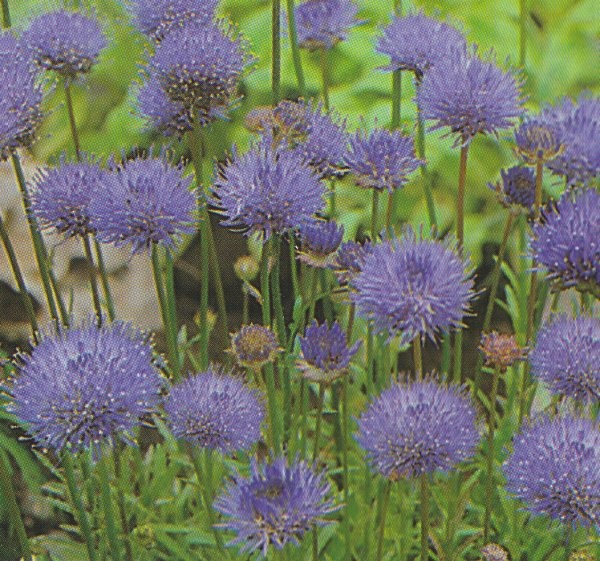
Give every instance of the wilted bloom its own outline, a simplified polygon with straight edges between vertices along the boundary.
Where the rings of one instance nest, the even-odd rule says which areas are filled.
[[[242,156],[234,153],[230,160],[220,167],[213,189],[215,206],[228,218],[221,223],[225,226],[241,229],[249,233],[261,233],[266,241],[272,234],[282,234],[295,229],[303,223],[312,220],[314,215],[323,208],[325,187],[311,168],[307,166],[300,154],[280,147],[274,147],[267,137]]]
[[[354,241],[347,241],[342,244],[336,254],[330,267],[334,272],[340,284],[349,284],[362,270],[365,260],[372,250],[373,246],[369,241],[362,244]]]
[[[101,241],[118,245],[131,244],[133,253],[149,248],[154,244],[160,244],[172,249],[182,235],[193,232],[193,214],[196,207],[195,197],[189,189],[191,184],[191,176],[182,177],[182,166],[173,166],[163,156],[158,157],[138,158],[124,163],[105,176],[102,189],[91,201],[89,207],[92,227],[96,229],[98,237]]]
[[[118,438],[128,440],[132,438],[132,430],[141,423],[141,418],[154,411],[158,402],[162,379],[153,363],[152,349],[140,332],[120,322],[99,328],[92,324],[43,337],[31,353],[20,357],[22,362],[12,390],[15,414],[38,444],[60,453],[64,449],[74,452],[89,448],[98,453],[102,445]]]
[[[280,350],[277,340],[273,332],[269,328],[259,325],[252,324],[241,327],[240,331],[232,335],[232,346],[231,351],[240,365],[256,370],[260,369],[266,363],[272,362],[277,354]]]
[[[439,470],[447,472],[458,463],[471,457],[479,440],[479,435],[475,426],[476,412],[469,400],[459,387],[443,387],[431,379],[406,385],[395,384],[373,400],[367,409],[358,420],[358,442],[366,452],[374,469],[388,479],[410,478]]]
[[[513,365],[514,363],[525,359],[527,355],[527,350],[519,346],[514,335],[508,334],[501,334],[494,331],[488,333],[483,333],[481,339],[480,349],[484,356],[485,364],[493,368],[497,368],[502,372],[506,371],[508,367]]]
[[[533,225],[533,237],[530,243],[532,257],[540,266],[548,270],[548,278],[560,288],[574,287],[583,292],[588,291],[600,298],[600,194],[592,189],[565,192],[555,206],[543,214],[543,220]]]
[[[422,79],[423,74],[440,60],[457,50],[466,52],[466,40],[462,33],[448,24],[426,16],[421,12],[400,17],[395,17],[390,24],[383,29],[383,36],[379,39],[376,50],[380,53],[390,57],[390,64],[383,69],[392,71],[399,70],[406,70],[414,72],[418,80]]]
[[[528,510],[536,514],[545,515],[567,524],[588,526],[600,524],[600,432],[596,423],[588,419],[567,417],[543,418],[524,428],[514,439],[514,451],[505,464],[504,469],[507,480],[507,490],[526,504]]]
[[[22,39],[25,45],[31,50],[33,58],[40,67],[47,70],[52,70],[67,78],[72,78],[79,74],[87,73],[97,61],[101,50],[108,45],[97,19],[79,13],[62,10],[58,10],[40,15],[31,22],[28,28],[23,34]]]
[[[296,6],[295,11],[295,19],[299,46],[311,50],[320,48],[325,49],[330,49],[337,43],[347,38],[348,30],[359,23],[356,19],[358,8],[352,0],[308,0]]]
[[[390,131],[383,129],[375,129],[368,134],[358,132],[350,138],[350,149],[345,157],[345,161],[359,186],[380,190],[386,189],[390,192],[405,185],[408,180],[408,176],[424,163],[415,157],[413,137],[405,136],[398,130]]]
[[[217,498],[214,508],[229,518],[219,526],[237,533],[236,538],[227,545],[241,544],[240,552],[252,552],[258,550],[266,557],[270,544],[280,550],[289,542],[299,545],[301,539],[305,533],[314,527],[330,523],[326,516],[337,509],[330,497],[330,486],[322,473],[316,473],[304,461],[295,461],[289,467],[285,459],[279,457],[270,464],[258,464],[253,459],[249,479],[236,474],[223,493]]]
[[[484,546],[481,551],[485,561],[509,561],[509,558],[507,550],[501,546],[497,544],[492,543]]]
[[[570,397],[585,402],[597,403],[600,399],[600,319],[583,316],[573,319],[562,316],[541,327],[537,337],[536,344],[530,356],[532,374],[544,382],[553,393]]]
[[[488,184],[489,188],[497,192],[501,203],[507,208],[531,210],[534,204],[535,194],[535,175],[531,168],[520,166],[514,166],[506,170],[501,170],[501,174],[502,182],[495,185]]]
[[[223,453],[227,453],[250,448],[260,439],[260,429],[264,416],[263,408],[258,398],[257,392],[247,387],[238,379],[214,368],[210,368],[205,372],[191,376],[172,388],[164,406],[166,414],[174,435],[201,447],[218,450]]]
[[[557,127],[547,120],[540,117],[527,118],[518,128],[515,133],[515,150],[518,156],[520,156],[526,164],[535,165],[540,161],[545,163],[552,160],[561,153],[564,147],[560,139],[560,134]]]
[[[378,332],[388,331],[391,336],[401,334],[403,341],[408,342],[418,335],[433,338],[438,332],[462,326],[462,317],[467,313],[470,301],[474,297],[473,288],[474,282],[470,274],[468,260],[460,258],[452,244],[437,241],[421,239],[411,230],[407,230],[402,239],[392,239],[376,245],[366,258],[361,271],[351,283],[355,291],[351,293],[359,314],[373,320]]]
[[[343,236],[344,228],[332,221],[314,220],[301,226],[300,230],[301,246],[299,253],[299,259],[311,266],[321,268],[329,267],[335,258],[335,253],[341,243]]]
[[[467,54],[456,50],[442,59],[426,73],[417,93],[417,103],[424,119],[435,121],[432,130],[449,126],[450,132],[457,135],[456,145],[466,145],[478,134],[497,134],[499,130],[512,126],[512,120],[520,116],[522,101],[520,88],[521,82],[510,72],[505,72],[492,62],[480,59],[474,51]]]
[[[584,550],[580,550],[572,552],[569,556],[568,561],[596,561],[596,558],[590,553]]]
[[[337,321],[330,326],[326,324],[319,325],[314,319],[312,324],[306,329],[304,337],[299,338],[302,355],[297,365],[301,372],[302,376],[314,382],[329,384],[347,373],[350,361],[360,346],[360,341],[356,343],[349,349],[346,334]]]

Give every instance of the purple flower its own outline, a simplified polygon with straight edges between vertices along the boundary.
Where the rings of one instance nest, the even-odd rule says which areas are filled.
[[[418,335],[434,338],[438,332],[459,327],[473,297],[473,280],[470,275],[468,260],[460,258],[453,245],[444,242],[421,239],[411,230],[407,230],[402,239],[392,239],[376,245],[366,258],[362,269],[352,282],[355,292],[350,293],[357,306],[357,313],[374,321],[378,332],[388,331],[391,337],[400,333],[403,341],[408,342]]]
[[[258,550],[266,557],[270,544],[281,550],[288,541],[298,545],[304,534],[312,528],[330,523],[326,516],[338,509],[329,497],[330,487],[322,473],[315,473],[304,461],[296,461],[289,466],[284,458],[278,458],[271,464],[259,464],[252,460],[250,478],[244,478],[238,473],[215,502],[214,508],[229,518],[221,527],[235,532],[238,536],[227,545],[241,544],[240,552],[251,552]]]
[[[106,47],[107,43],[101,28],[96,19],[77,13],[64,10],[59,10],[41,15],[32,21],[22,37],[23,42],[31,50],[33,58],[40,67],[47,70],[53,70],[67,78],[72,78],[79,74],[87,73],[97,61],[100,51]]]
[[[359,431],[357,439],[375,469],[385,477],[394,480],[404,477],[411,478],[439,470],[447,472],[458,463],[471,457],[479,440],[479,435],[475,425],[476,415],[475,409],[460,387],[441,387],[433,379],[406,385],[395,384],[373,400],[367,409],[358,420]]]
[[[527,164],[532,165],[536,165],[539,160],[545,163],[552,160],[561,153],[564,147],[560,138],[560,133],[555,125],[539,115],[538,117],[528,117],[518,128],[515,133],[516,152],[523,160]]]
[[[295,7],[295,17],[299,44],[301,48],[312,49],[330,49],[337,43],[346,39],[348,30],[359,23],[355,18],[359,8],[350,0],[308,0]]]
[[[345,157],[345,161],[360,187],[382,190],[386,189],[390,192],[405,185],[408,180],[408,176],[424,163],[415,157],[413,137],[403,135],[397,130],[391,132],[383,129],[376,129],[367,134],[358,132],[350,138],[350,149]]]
[[[20,357],[22,362],[12,390],[15,414],[39,446],[59,452],[65,449],[74,452],[91,448],[98,454],[102,445],[118,438],[128,441],[134,428],[140,424],[142,417],[154,411],[158,403],[162,380],[153,363],[152,349],[140,332],[121,322],[100,328],[92,324],[44,337],[31,353]]]
[[[496,185],[488,184],[489,188],[497,192],[501,203],[508,208],[517,208],[524,209],[529,212],[533,206],[535,195],[535,174],[530,168],[522,166],[514,166],[506,170],[501,170],[501,174],[502,182]]]
[[[330,326],[326,324],[319,325],[314,319],[312,324],[306,329],[304,337],[299,338],[302,356],[298,363],[302,376],[314,382],[329,384],[347,373],[350,361],[361,345],[360,340],[349,349],[346,334],[337,321]]]
[[[196,205],[194,194],[189,190],[191,183],[191,176],[183,177],[181,166],[173,166],[162,157],[151,157],[131,160],[118,167],[111,173],[105,176],[103,187],[91,201],[89,207],[92,227],[96,228],[98,239],[104,242],[113,243],[117,246],[131,244],[133,253],[138,252],[156,243],[172,249],[183,234],[193,233],[194,212]]]
[[[414,72],[419,82],[427,70],[446,57],[451,56],[451,52],[457,50],[466,52],[466,41],[462,33],[452,26],[426,16],[421,12],[403,17],[395,17],[392,21],[383,31],[383,36],[379,39],[376,50],[380,53],[389,56],[391,60],[389,65],[383,69],[392,71],[399,70],[408,70]]]
[[[539,515],[546,515],[567,524],[588,526],[600,524],[600,431],[595,423],[587,419],[566,416],[552,419],[543,418],[524,428],[515,438],[512,454],[504,466],[507,482],[507,490],[526,504],[528,510]]]
[[[301,245],[301,249],[299,252],[299,259],[304,262],[314,267],[321,268],[326,268],[332,263],[335,253],[342,241],[344,228],[332,221],[315,220],[302,225],[300,229]]]
[[[261,438],[260,428],[264,417],[263,408],[258,398],[257,392],[247,387],[238,379],[212,368],[205,372],[189,377],[180,384],[172,388],[164,406],[171,427],[174,435],[199,446],[218,450],[223,453],[227,453],[249,449]]]
[[[597,403],[600,399],[600,322],[599,318],[581,317],[571,319],[565,316],[561,316],[540,329],[535,347],[530,356],[532,373],[546,384],[554,394],[563,395],[585,402]]]
[[[560,288],[576,287],[582,292],[588,291],[600,298],[600,194],[592,189],[573,192],[565,192],[553,208],[544,213],[542,221],[533,225],[533,237],[530,243],[532,256],[539,265],[548,270],[548,278]]]
[[[424,119],[435,121],[432,130],[446,127],[450,127],[450,132],[458,135],[455,145],[466,145],[478,134],[497,134],[499,130],[512,126],[512,120],[520,116],[522,110],[521,85],[520,80],[510,72],[504,72],[492,62],[481,60],[474,51],[467,54],[455,50],[450,54],[442,59],[426,73],[417,93],[417,103]]]
[[[214,203],[227,218],[222,225],[243,230],[249,233],[260,232],[266,240],[273,234],[282,234],[298,227],[302,224],[313,219],[314,214],[323,209],[325,188],[312,169],[308,167],[301,155],[295,152],[276,146],[267,138],[256,144],[250,151],[241,156],[234,152],[233,157],[218,170],[218,176],[213,187]]]
[[[232,346],[231,351],[240,365],[255,370],[259,370],[265,364],[273,361],[280,350],[276,336],[269,328],[260,325],[250,324],[241,327],[240,331],[232,335]]]
[[[348,284],[361,272],[367,257],[372,251],[373,246],[369,241],[363,244],[353,241],[349,241],[342,244],[335,256],[331,266],[335,273],[340,284]]]

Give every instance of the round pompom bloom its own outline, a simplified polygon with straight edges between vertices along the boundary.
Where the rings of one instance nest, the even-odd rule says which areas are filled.
[[[540,117],[529,117],[518,128],[515,133],[516,153],[527,164],[532,165],[536,165],[539,160],[545,163],[551,161],[563,151],[564,146],[561,142],[559,129],[547,120]]]
[[[264,410],[258,398],[257,392],[247,387],[238,379],[212,368],[205,372],[189,377],[181,383],[173,387],[164,405],[168,420],[175,437],[186,440],[201,447],[217,450],[226,453],[250,449],[261,437],[260,429],[264,416]]]
[[[190,22],[198,22],[204,24],[211,22],[214,18],[218,0],[132,0],[128,8],[132,15],[135,27],[141,32],[157,42],[163,39],[167,33]]]
[[[29,147],[35,138],[36,131],[42,119],[41,104],[43,97],[42,87],[36,81],[36,73],[22,44],[9,33],[1,33],[0,38],[0,113],[2,117],[0,121],[0,161],[7,160],[17,149]]]
[[[358,442],[366,452],[375,470],[390,480],[417,477],[424,473],[432,473],[438,470],[447,472],[460,462],[472,457],[480,437],[475,424],[476,412],[468,397],[457,387],[443,387],[431,379],[406,385],[395,384],[375,398],[358,420]]]
[[[524,209],[529,212],[532,208],[534,204],[535,194],[535,174],[530,168],[522,166],[514,166],[506,170],[501,170],[501,174],[502,182],[495,185],[488,183],[488,187],[498,193],[501,204],[508,208],[513,208]]]
[[[316,473],[303,461],[295,461],[289,467],[285,459],[279,457],[270,464],[258,464],[253,459],[249,479],[237,474],[216,501],[213,507],[230,519],[218,526],[235,532],[238,536],[227,545],[241,544],[240,552],[252,552],[258,550],[266,557],[270,544],[281,550],[288,541],[298,545],[304,534],[312,528],[330,523],[326,516],[338,509],[330,498],[330,486],[322,473]]]
[[[350,295],[356,304],[359,315],[374,320],[376,330],[380,332],[386,331],[392,336],[400,334],[405,343],[417,336],[434,338],[438,332],[460,327],[474,295],[473,289],[474,283],[470,273],[468,260],[460,257],[453,246],[444,242],[421,239],[408,229],[403,238],[387,240],[375,246],[367,257],[360,272],[352,282],[354,290]]]
[[[218,176],[212,189],[214,205],[228,218],[221,223],[225,226],[243,230],[249,234],[257,232],[263,234],[265,241],[273,234],[281,234],[297,228],[302,224],[312,220],[314,215],[324,208],[324,199],[325,187],[314,172],[305,162],[302,156],[294,151],[273,145],[269,137],[265,136],[260,143],[256,144],[249,152],[240,156],[234,152],[233,157],[218,169]]]
[[[424,119],[435,121],[432,130],[447,127],[458,136],[455,145],[466,145],[478,134],[497,134],[499,130],[512,126],[513,119],[519,117],[522,111],[521,82],[510,72],[505,72],[493,63],[480,59],[474,51],[467,54],[456,50],[442,59],[426,73],[417,93],[417,103]]]
[[[67,162],[63,159],[59,167],[41,170],[34,176],[33,187],[31,195],[32,203],[31,207],[42,228],[53,229],[69,237],[77,235],[85,235],[91,232],[90,221],[88,206],[101,187],[107,172],[101,169],[97,162],[91,159],[75,162]]]
[[[493,331],[488,333],[483,333],[481,337],[481,341],[479,349],[483,353],[486,365],[494,368],[498,368],[501,372],[505,372],[509,366],[513,365],[517,361],[526,360],[528,349],[519,346],[514,335],[508,334],[500,334]]]
[[[92,199],[89,206],[92,227],[97,231],[98,240],[120,246],[131,243],[133,253],[150,248],[152,244],[160,244],[170,248],[174,247],[182,235],[194,232],[193,224],[196,201],[193,193],[189,190],[192,180],[191,176],[183,177],[181,167],[172,165],[163,157],[155,158],[137,158],[117,167],[112,173],[106,174],[102,188]]]
[[[330,49],[339,42],[347,39],[348,29],[360,23],[355,19],[359,8],[350,0],[308,0],[296,6],[295,11],[295,19],[299,46],[310,50],[319,49]]]
[[[100,26],[96,19],[77,13],[64,10],[60,10],[44,14],[33,20],[22,36],[23,43],[31,50],[34,61],[42,68],[48,70],[53,70],[65,77],[72,78],[79,74],[89,72],[92,66],[97,62],[100,51],[106,47],[107,43]]]
[[[543,214],[543,220],[533,225],[533,237],[530,244],[533,259],[548,271],[548,278],[561,288],[575,287],[582,292],[588,291],[600,298],[600,194],[592,189],[573,192],[565,192],[555,206]]]
[[[302,225],[300,229],[301,249],[299,252],[299,259],[311,266],[319,268],[326,268],[332,263],[335,257],[335,253],[342,241],[344,228],[333,221],[314,220],[314,221]]]
[[[350,138],[350,148],[345,157],[345,161],[351,173],[355,176],[357,184],[362,187],[380,190],[386,189],[390,192],[405,185],[408,180],[408,176],[423,164],[422,160],[417,159],[415,155],[413,137],[405,136],[397,130],[391,132],[383,129],[376,129],[367,134],[358,132]]]
[[[585,402],[597,403],[600,399],[600,320],[596,318],[582,317],[572,319],[562,316],[540,328],[535,347],[530,356],[532,373],[546,384],[553,393],[570,397]]]
[[[371,252],[374,246],[369,241],[363,244],[353,241],[347,241],[341,245],[335,256],[331,266],[340,284],[348,284],[361,272],[367,257]]]
[[[259,325],[251,324],[241,327],[240,331],[232,335],[232,346],[231,351],[234,355],[238,363],[242,366],[257,370],[267,363],[272,362],[277,354],[280,350],[277,339],[274,334],[269,328]]]
[[[117,322],[100,328],[92,324],[43,337],[30,355],[20,355],[21,364],[12,389],[14,413],[39,446],[60,452],[64,449],[74,452],[89,448],[98,454],[103,444],[111,444],[117,437],[126,441],[131,440],[133,429],[140,424],[142,417],[153,412],[157,406],[162,379],[153,363],[152,349],[141,333],[133,329],[127,324]]]
[[[600,432],[597,425],[587,419],[566,416],[552,419],[543,418],[525,428],[515,437],[513,453],[505,463],[504,470],[507,480],[507,490],[526,504],[528,510],[536,514],[549,516],[566,524],[589,526],[600,524]]]
[[[379,39],[376,50],[380,53],[390,57],[390,64],[383,69],[392,71],[399,70],[406,70],[414,72],[418,80],[422,79],[423,74],[440,60],[449,55],[452,51],[459,50],[466,52],[466,40],[462,33],[452,26],[426,16],[421,12],[417,13],[394,18],[390,24],[383,29],[383,36]]]

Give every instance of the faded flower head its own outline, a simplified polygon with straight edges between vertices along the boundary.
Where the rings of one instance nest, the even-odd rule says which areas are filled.
[[[330,486],[323,473],[315,473],[311,467],[303,461],[296,460],[289,466],[284,458],[279,458],[268,464],[258,464],[254,459],[251,464],[251,473],[247,479],[238,473],[215,502],[214,508],[228,518],[219,527],[235,532],[238,536],[227,545],[241,544],[240,552],[252,552],[257,550],[266,558],[270,544],[280,550],[289,542],[298,545],[304,534],[315,526],[321,526],[332,522],[326,517],[337,509],[330,497]]]
[[[299,259],[311,266],[319,268],[328,268],[335,258],[335,253],[342,241],[344,228],[333,221],[315,220],[302,225],[300,229],[301,249],[299,252]]]
[[[38,445],[59,452],[66,450],[74,452],[89,448],[98,454],[103,444],[110,444],[117,438],[130,441],[133,429],[141,423],[141,418],[154,411],[158,402],[162,379],[153,363],[152,349],[140,332],[121,322],[99,328],[92,324],[43,337],[30,355],[21,355],[21,365],[13,386],[14,412]]]
[[[319,49],[330,49],[337,43],[346,39],[349,29],[359,23],[356,19],[358,8],[352,0],[308,0],[296,6],[295,11],[295,17],[299,46],[310,50]]]
[[[342,243],[334,258],[330,267],[334,272],[340,284],[348,284],[361,272],[367,257],[371,252],[374,246],[370,242],[360,243],[353,241],[349,241]]]
[[[350,294],[357,306],[358,314],[373,320],[378,333],[386,331],[392,336],[400,334],[403,341],[408,342],[417,336],[434,338],[439,332],[459,327],[473,297],[473,282],[468,261],[460,258],[452,244],[437,241],[421,239],[412,230],[407,229],[402,239],[393,238],[375,246],[366,258],[361,271],[351,283],[355,291]]]
[[[406,384],[395,384],[373,400],[358,420],[358,442],[365,451],[374,469],[385,477],[394,480],[401,478],[413,478],[425,473],[432,473],[438,470],[447,472],[460,462],[469,458],[473,455],[479,439],[475,424],[476,412],[468,397],[457,387],[444,387],[431,380]]]
[[[108,45],[97,19],[79,13],[62,10],[52,12],[46,13],[33,20],[22,36],[23,42],[32,53],[34,61],[42,68],[46,70],[52,70],[65,77],[72,78],[80,74],[87,73],[97,61],[101,50]]]
[[[531,254],[537,263],[548,271],[548,278],[560,289],[574,287],[583,292],[588,291],[600,298],[600,194],[592,189],[574,191],[566,191],[554,206],[544,213],[541,221],[533,225],[533,237],[530,242]]]
[[[568,561],[596,561],[594,555],[584,550],[573,551],[569,556]]]
[[[518,128],[515,133],[515,150],[518,156],[528,165],[536,165],[539,160],[546,163],[552,160],[560,154],[564,148],[560,138],[560,133],[555,125],[547,120],[540,117],[529,117]]]
[[[362,187],[380,190],[386,189],[390,192],[396,189],[403,187],[408,180],[408,176],[424,163],[415,157],[413,137],[405,136],[398,130],[390,131],[383,129],[375,129],[369,133],[358,132],[350,138],[350,148],[345,158],[345,162],[356,179],[357,184]]]
[[[273,361],[280,350],[275,334],[268,328],[260,325],[251,324],[241,327],[240,331],[232,335],[232,344],[231,351],[240,365],[255,370],[260,369],[263,365]]]
[[[596,403],[600,400],[600,319],[584,316],[573,319],[563,315],[540,328],[535,346],[530,356],[532,374],[543,381],[554,394],[564,395],[583,402]]]
[[[302,356],[297,364],[302,376],[314,382],[329,384],[346,374],[351,360],[358,350],[361,343],[357,342],[349,349],[346,334],[337,321],[330,326],[325,323],[320,326],[314,319],[312,323],[306,330],[304,337],[299,338]]]
[[[486,545],[481,549],[481,553],[486,561],[509,561],[509,558],[507,550],[498,544],[491,543]]]
[[[172,388],[164,406],[167,417],[175,437],[183,439],[201,447],[217,450],[223,453],[229,453],[250,448],[261,438],[260,429],[264,416],[264,410],[258,398],[257,392],[245,386],[240,379],[224,373],[215,368],[210,368],[205,372],[191,376]]]
[[[483,353],[486,365],[504,372],[517,361],[525,360],[528,350],[519,346],[514,335],[508,334],[500,334],[493,331],[491,332],[482,334],[479,350]]]
[[[157,157],[139,158],[125,162],[105,177],[103,188],[92,200],[89,207],[92,227],[96,229],[99,240],[119,246],[130,244],[134,253],[150,248],[154,244],[159,244],[172,249],[183,235],[194,231],[193,224],[196,205],[195,197],[190,190],[191,178],[182,176],[182,166],[173,166],[162,156]]]
[[[591,420],[567,416],[550,419],[543,418],[524,428],[515,438],[512,454],[503,466],[507,481],[507,490],[526,504],[527,509],[535,514],[548,516],[566,524],[591,526],[600,524],[600,432],[597,425]]]
[[[532,208],[534,204],[535,194],[535,175],[531,168],[520,166],[514,166],[506,170],[501,170],[501,174],[502,182],[495,185],[488,184],[489,188],[497,192],[502,205],[508,208],[517,209],[523,209],[529,212]]]
[[[423,74],[440,60],[457,50],[466,52],[466,41],[462,33],[452,26],[432,18],[426,16],[421,12],[394,18],[391,23],[383,29],[383,36],[379,39],[376,50],[380,53],[390,57],[390,64],[383,69],[392,71],[399,70],[406,70],[414,72],[418,80],[422,79]]]

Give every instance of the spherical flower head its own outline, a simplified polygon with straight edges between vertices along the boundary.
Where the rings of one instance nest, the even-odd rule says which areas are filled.
[[[371,252],[373,248],[372,244],[368,242],[362,244],[354,241],[347,241],[342,244],[336,254],[331,265],[331,269],[333,269],[340,284],[348,284],[361,272],[367,257]]]
[[[297,365],[303,377],[317,383],[329,384],[346,374],[351,360],[358,350],[361,343],[357,342],[349,349],[346,334],[337,321],[330,326],[325,323],[320,326],[314,319],[312,323],[306,330],[304,337],[299,338],[302,356]]]
[[[302,225],[300,229],[301,245],[301,249],[299,252],[299,259],[311,266],[318,268],[327,268],[333,261],[335,257],[335,253],[342,241],[344,230],[343,226],[340,226],[333,221],[315,220]]]
[[[268,464],[259,464],[252,460],[250,477],[246,478],[237,473],[214,504],[215,509],[229,518],[221,527],[235,532],[238,536],[227,545],[241,544],[240,552],[249,552],[258,551],[266,558],[270,544],[280,550],[289,542],[299,545],[300,540],[307,531],[316,526],[321,526],[332,522],[325,517],[338,509],[330,498],[330,486],[322,473],[316,473],[303,461],[294,461],[289,467],[285,459],[279,458]]]
[[[295,11],[295,19],[299,46],[310,50],[321,49],[330,49],[337,43],[346,39],[349,29],[359,23],[355,18],[359,8],[350,0],[308,0],[296,6]]]
[[[215,368],[210,368],[205,372],[191,376],[181,383],[172,388],[164,406],[168,421],[175,436],[201,447],[219,451],[225,454],[251,448],[261,437],[260,429],[264,416],[264,410],[258,398],[257,392],[245,386],[240,379],[227,375]]]
[[[100,328],[92,324],[43,337],[30,355],[21,355],[21,365],[12,390],[14,413],[39,446],[50,449],[58,453],[64,450],[75,452],[91,447],[96,454],[104,444],[110,444],[116,439],[131,440],[133,429],[141,423],[141,418],[155,410],[163,380],[153,364],[152,349],[141,333],[120,321]]]
[[[509,561],[508,553],[505,548],[497,544],[491,543],[484,546],[481,551],[485,561]]]
[[[67,78],[72,78],[80,74],[87,73],[97,61],[101,50],[108,45],[100,26],[96,19],[79,13],[62,10],[42,14],[32,21],[22,37],[23,42],[28,46],[36,63],[45,70],[52,70]]]
[[[383,29],[383,36],[379,39],[376,50],[380,53],[390,57],[390,64],[383,69],[392,71],[399,70],[406,70],[414,72],[419,82],[427,70],[455,50],[466,52],[466,40],[462,33],[452,26],[448,24],[426,16],[422,12],[395,17],[390,24]]]
[[[493,368],[498,368],[501,372],[505,372],[508,368],[518,361],[524,360],[527,355],[527,350],[519,346],[514,335],[508,334],[500,334],[493,331],[489,333],[483,333],[481,339],[480,349],[484,356],[485,364]]]
[[[515,438],[512,454],[503,466],[507,481],[507,490],[525,503],[528,510],[535,514],[548,516],[565,524],[588,526],[600,524],[600,431],[595,423],[587,419],[565,416],[552,419],[543,418],[524,428]]]
[[[257,260],[251,255],[245,255],[239,257],[234,264],[234,272],[239,279],[246,282],[251,282],[257,277],[260,271],[260,266]]]
[[[442,59],[426,73],[417,92],[417,104],[424,119],[435,121],[432,130],[446,127],[450,127],[450,132],[457,135],[456,145],[468,145],[477,134],[497,134],[499,130],[512,126],[513,119],[519,117],[522,111],[521,84],[518,78],[510,72],[503,71],[494,62],[481,60],[474,51],[465,54],[455,50],[450,54]]]
[[[376,129],[368,133],[358,132],[350,138],[350,147],[345,157],[345,161],[351,173],[355,176],[357,184],[365,188],[380,190],[387,189],[390,193],[394,190],[403,187],[408,180],[408,176],[424,163],[415,156],[413,139],[409,136],[404,136],[399,130],[389,131],[382,129]]]
[[[525,119],[515,132],[515,150],[518,156],[528,165],[536,165],[538,161],[545,162],[551,161],[563,151],[564,147],[560,139],[560,133],[555,125],[548,121],[539,117]]]
[[[532,256],[539,265],[548,271],[548,278],[559,288],[576,287],[579,291],[592,293],[600,298],[600,194],[593,189],[565,192],[553,208],[544,213],[543,220],[533,225],[533,237],[530,243]]]
[[[294,229],[306,222],[312,220],[314,215],[323,208],[325,187],[311,168],[309,168],[300,154],[274,145],[267,137],[242,156],[234,153],[232,158],[219,168],[217,178],[213,187],[214,204],[228,218],[221,223],[225,226],[243,230],[249,234],[260,233],[265,241],[273,234],[282,234]]]
[[[401,335],[402,341],[409,342],[417,336],[434,338],[438,332],[460,327],[474,295],[473,290],[474,281],[471,276],[468,261],[459,256],[452,244],[439,241],[421,239],[408,229],[402,239],[391,239],[375,246],[365,260],[361,271],[351,283],[355,291],[350,294],[356,304],[358,314],[374,321],[376,331],[381,332],[387,331],[391,336]]]
[[[117,167],[112,173],[106,175],[103,184],[103,190],[95,195],[89,205],[92,226],[97,232],[97,236],[101,241],[119,246],[130,244],[133,253],[148,249],[155,243],[173,249],[183,234],[194,233],[193,225],[196,202],[194,195],[190,190],[191,176],[182,177],[182,167],[171,165],[164,157],[160,157],[138,158]]]
[[[574,319],[564,316],[560,317],[542,327],[538,334],[536,344],[530,356],[532,373],[549,387],[552,393],[567,396],[582,402],[597,403],[600,399],[600,319],[582,316]]]
[[[172,30],[183,26],[190,22],[196,22],[204,24],[210,23],[214,18],[218,0],[133,0],[128,8],[132,15],[134,24],[139,31],[158,43]]]
[[[273,361],[280,350],[275,334],[268,328],[260,325],[251,324],[241,327],[240,331],[232,335],[232,344],[231,351],[240,365],[254,370],[258,370],[264,365]]]
[[[388,479],[413,478],[425,473],[440,471],[447,472],[460,462],[473,456],[479,437],[475,424],[476,412],[469,400],[460,388],[439,386],[433,379],[407,385],[395,384],[373,400],[358,420],[358,442],[365,451],[374,469]]]
[[[506,170],[501,170],[501,176],[502,182],[495,185],[488,184],[489,188],[497,192],[500,201],[502,205],[513,210],[520,210],[531,211],[534,204],[535,194],[535,175],[531,168],[520,166],[514,166]]]
[[[102,186],[107,172],[101,169],[97,162],[92,159],[85,159],[80,162],[68,162],[63,158],[59,167],[41,170],[34,176],[32,194],[32,211],[37,218],[42,228],[53,229],[60,233],[70,237],[77,235],[86,235],[92,231],[88,209],[90,202]]]

